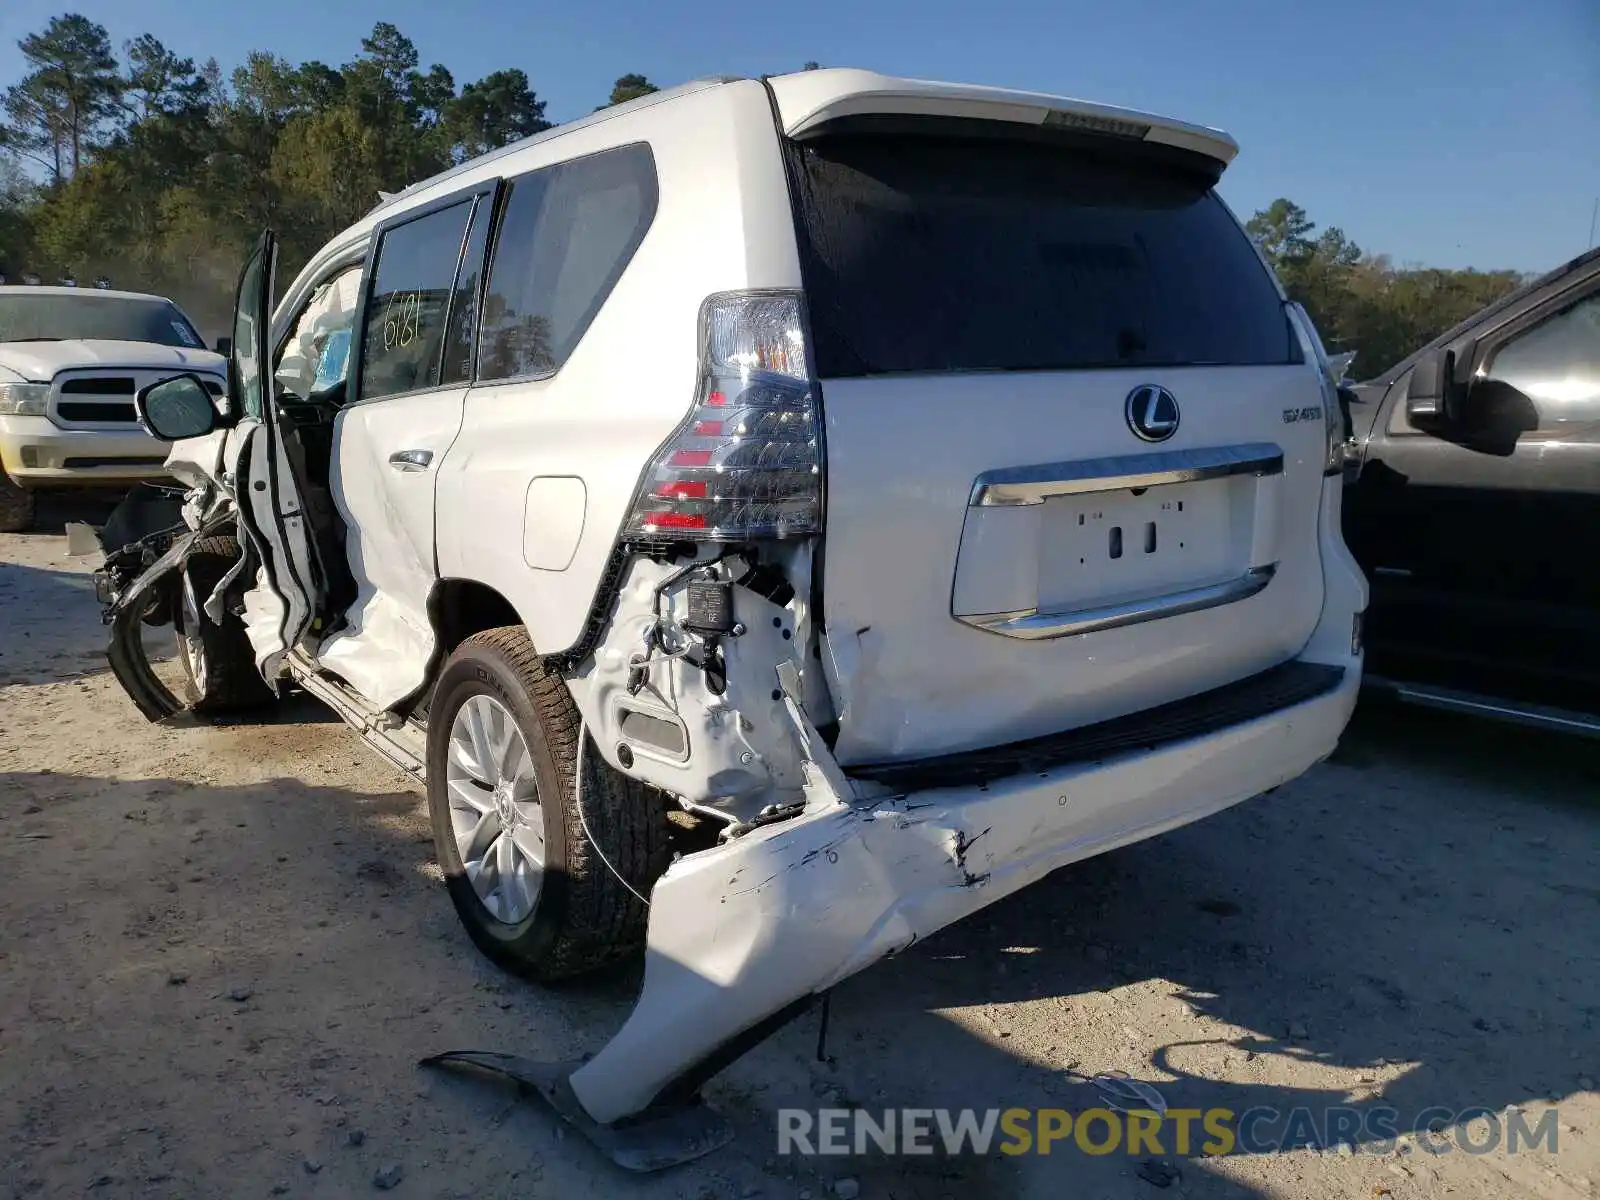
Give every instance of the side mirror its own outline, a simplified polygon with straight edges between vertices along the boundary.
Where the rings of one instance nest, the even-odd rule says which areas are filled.
[[[1407,416],[1413,424],[1421,425],[1446,423],[1459,416],[1460,402],[1465,391],[1455,380],[1456,355],[1452,350],[1436,349],[1424,355],[1413,368],[1405,400]]]
[[[231,355],[232,345],[232,341],[231,337],[220,337],[216,340],[215,347],[215,352],[225,357]]]
[[[211,396],[199,376],[185,373],[147,386],[137,393],[135,407],[140,421],[153,436],[164,441],[178,441],[207,434],[219,425],[219,417]]]

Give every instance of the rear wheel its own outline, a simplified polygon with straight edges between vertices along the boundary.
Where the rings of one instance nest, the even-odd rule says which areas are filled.
[[[427,759],[428,796],[437,853],[454,906],[473,941],[486,955],[510,969],[548,981],[593,970],[637,950],[644,940],[649,890],[671,857],[663,795],[615,771],[591,750],[583,755],[582,813],[575,785],[580,719],[563,679],[545,670],[522,627],[502,627],[465,640],[446,663],[430,702]]]
[[[221,624],[213,623],[203,610],[204,603],[241,555],[238,542],[232,537],[210,537],[197,541],[186,557],[184,574],[176,586],[174,621],[178,658],[183,670],[191,710],[206,715],[244,710],[268,703],[275,697],[256,668],[254,654],[241,619],[225,607]]]
[[[0,532],[9,533],[24,532],[32,526],[36,513],[36,498],[35,493],[16,484],[0,465]]]

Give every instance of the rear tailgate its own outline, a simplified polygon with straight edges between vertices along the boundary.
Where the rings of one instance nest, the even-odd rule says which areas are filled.
[[[1133,712],[1222,685],[1293,657],[1316,625],[1323,599],[1316,533],[1326,447],[1319,377],[1305,361],[1272,279],[1211,186],[1221,163],[1131,137],[1022,131],[1015,123],[913,117],[886,126],[815,130],[793,146],[799,233],[815,360],[826,414],[827,508],[822,563],[827,662],[839,709],[838,759],[846,765],[901,760],[1019,740]]]

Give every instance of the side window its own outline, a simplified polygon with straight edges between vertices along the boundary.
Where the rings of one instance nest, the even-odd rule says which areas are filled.
[[[1541,429],[1559,423],[1600,421],[1600,292],[1591,294],[1504,343],[1496,350],[1483,373],[1486,378],[1517,390],[1537,407]]]
[[[286,399],[307,400],[314,394],[328,395],[347,380],[352,329],[360,293],[361,267],[352,266],[331,277],[316,289],[299,314],[289,335],[281,347],[274,376],[279,395]],[[343,396],[334,396],[341,403]]]
[[[478,381],[549,375],[559,369],[579,342],[643,240],[657,209],[657,182],[653,157],[647,144],[635,144],[533,172],[510,182],[495,244],[482,317],[478,364]]]
[[[446,320],[467,225],[476,201],[470,198],[386,231],[381,237],[374,264],[375,277],[362,325],[362,364],[359,399],[364,400],[432,387],[439,383]]]
[[[445,384],[471,381],[472,376],[472,360],[477,336],[478,300],[485,264],[485,255],[493,209],[493,193],[479,197],[472,217],[464,254],[451,301],[443,351],[440,383]]]

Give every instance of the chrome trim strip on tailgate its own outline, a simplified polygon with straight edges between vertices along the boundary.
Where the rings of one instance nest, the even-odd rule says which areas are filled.
[[[977,628],[1006,636],[1028,640],[1041,640],[1105,630],[1212,608],[1246,599],[1262,591],[1270,582],[1276,570],[1275,563],[1252,568],[1239,577],[1222,583],[1187,589],[1144,599],[1088,608],[1045,610],[1029,609],[1003,613],[964,615],[955,619]]]
[[[1051,497],[1144,488],[1248,474],[1277,475],[1283,472],[1283,451],[1272,443],[1250,443],[1231,446],[1136,454],[996,470],[978,475],[970,494],[969,507],[1038,505]]]

